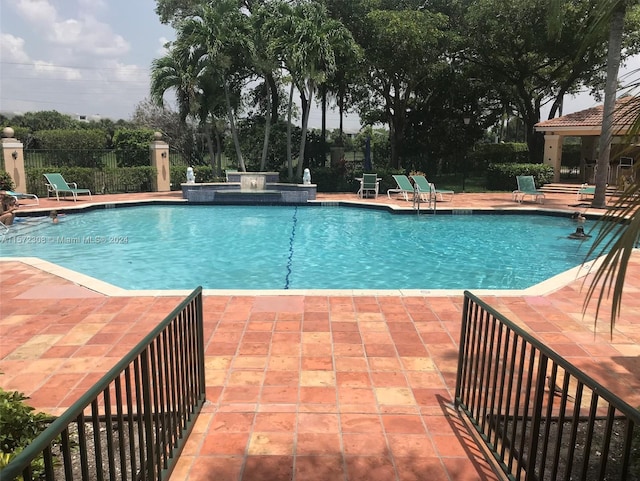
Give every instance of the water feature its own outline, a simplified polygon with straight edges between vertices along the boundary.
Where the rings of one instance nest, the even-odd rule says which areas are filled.
[[[189,203],[212,204],[264,204],[268,205],[287,204],[303,204],[310,200],[316,200],[317,186],[314,184],[300,184],[280,183],[278,172],[227,172],[227,182],[213,183],[190,183],[182,184],[183,198],[187,199]]]

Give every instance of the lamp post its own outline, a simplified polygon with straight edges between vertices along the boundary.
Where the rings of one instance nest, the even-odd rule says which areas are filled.
[[[462,184],[462,188],[463,194],[465,191],[465,183],[467,171],[467,148],[466,141],[468,136],[467,134],[467,130],[471,120],[470,116],[466,115],[463,120],[465,127],[465,139],[464,148],[465,148],[463,160]]]

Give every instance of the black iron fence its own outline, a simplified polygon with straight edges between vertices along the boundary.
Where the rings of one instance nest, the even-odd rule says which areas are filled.
[[[200,286],[171,313],[124,358],[84,395],[59,417],[0,473],[2,481],[42,479],[51,480],[106,480],[163,480],[168,479],[205,400],[204,359],[202,312],[202,290]]]
[[[509,479],[542,480],[640,480],[640,411],[632,407],[469,292],[465,292],[455,398],[456,406],[466,414],[497,462]]]

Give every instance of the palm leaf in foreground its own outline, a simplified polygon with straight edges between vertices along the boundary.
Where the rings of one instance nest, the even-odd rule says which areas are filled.
[[[611,297],[610,330],[612,335],[615,322],[620,314],[624,282],[630,257],[637,244],[640,233],[640,216],[638,212],[640,201],[640,184],[636,181],[624,192],[608,212],[599,221],[600,229],[588,254],[608,252],[597,269],[589,286],[583,307],[583,313],[586,313],[587,308],[595,296],[596,302],[595,321],[596,327],[603,300]]]

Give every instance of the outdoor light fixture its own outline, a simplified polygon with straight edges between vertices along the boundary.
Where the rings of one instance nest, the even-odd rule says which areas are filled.
[[[467,116],[463,118],[464,123],[465,125],[469,125],[471,120],[471,118]]]
[[[167,152],[165,151],[164,151],[161,153],[161,157],[164,158],[168,157],[167,156]]]
[[[18,157],[18,152],[15,150],[14,150],[11,155],[14,160],[16,160]]]

